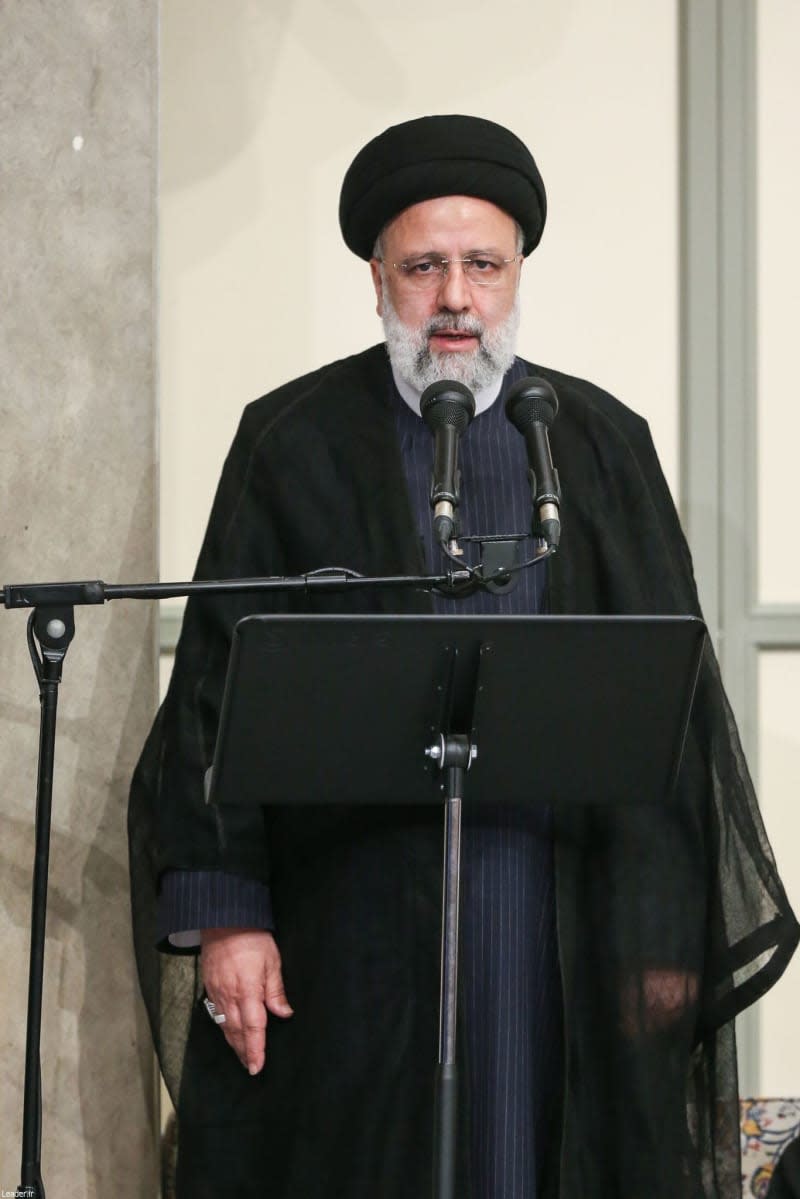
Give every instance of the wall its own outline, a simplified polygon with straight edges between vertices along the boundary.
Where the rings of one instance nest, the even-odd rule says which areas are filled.
[[[0,558],[3,583],[65,578],[144,579],[155,574],[156,509],[153,286],[157,9],[155,0],[65,0],[57,5],[38,0],[6,0],[0,7],[0,258],[3,264],[3,310],[0,319]],[[119,604],[77,610],[77,633],[64,667],[56,758],[42,1046],[43,1173],[48,1192],[63,1199],[150,1199],[156,1192],[153,1064],[134,975],[129,928],[125,811],[128,780],[151,716],[155,692],[155,612],[152,605]],[[2,939],[0,1073],[0,1189],[10,1194],[20,1181],[19,1164],[38,715],[36,685],[25,640],[26,612],[0,611],[0,935]]]
[[[797,144],[800,95],[795,53],[800,41],[800,8],[794,0],[760,0],[757,6],[757,153],[757,289],[758,293],[756,414],[758,483],[758,577],[752,590],[769,613],[784,617],[787,627],[784,642],[760,653],[757,679],[759,700],[759,793],[785,885],[796,912],[800,912],[800,811],[797,798],[800,779],[800,557],[795,549],[797,537],[797,446],[800,439],[800,405],[797,400],[796,346],[800,315],[800,238],[797,224],[800,178],[790,147]],[[793,1034],[800,1005],[800,955],[796,955],[783,981],[761,1004],[761,1089],[764,1094],[800,1096],[800,1038]]]
[[[669,481],[677,481],[677,30],[674,0],[525,0],[497,0],[489,20],[482,0],[464,0],[457,13],[412,0],[398,7],[381,0],[278,0],[267,5],[238,0],[166,0],[162,21],[163,68],[161,209],[162,569],[164,577],[187,577],[193,568],[218,473],[243,405],[279,383],[383,338],[365,265],[346,250],[337,227],[338,192],[344,172],[359,147],[387,125],[428,112],[465,111],[504,122],[530,144],[545,179],[551,208],[544,240],[524,269],[521,349],[534,360],[593,378],[649,417]]]

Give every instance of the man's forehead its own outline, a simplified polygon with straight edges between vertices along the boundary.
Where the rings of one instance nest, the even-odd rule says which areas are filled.
[[[466,195],[451,195],[422,201],[406,208],[386,225],[381,236],[384,245],[420,241],[437,241],[466,239],[476,248],[514,240],[517,228],[515,220],[503,209],[490,201]],[[432,245],[418,248],[436,248]]]

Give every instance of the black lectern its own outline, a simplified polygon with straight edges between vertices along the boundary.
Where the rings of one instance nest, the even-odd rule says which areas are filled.
[[[669,803],[679,767],[703,648],[704,624],[691,617],[278,616],[245,617],[235,630],[209,792],[210,802],[245,804],[354,803],[445,804],[439,1064],[437,1069],[433,1193],[436,1199],[453,1199],[455,1190],[456,1098],[457,1079],[455,1054],[461,803]]]

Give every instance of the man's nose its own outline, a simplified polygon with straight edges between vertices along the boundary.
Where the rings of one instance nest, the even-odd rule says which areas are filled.
[[[445,308],[455,312],[468,310],[472,305],[472,294],[470,284],[466,276],[463,263],[457,260],[448,263],[446,273],[443,278],[439,290],[439,303],[441,308]]]

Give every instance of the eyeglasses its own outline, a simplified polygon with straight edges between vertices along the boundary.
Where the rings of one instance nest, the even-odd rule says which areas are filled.
[[[492,255],[472,255],[452,259],[434,254],[427,254],[390,264],[404,284],[415,290],[425,290],[439,287],[447,276],[452,263],[460,263],[468,283],[484,287],[497,287],[508,283],[511,277],[509,266],[525,256],[519,254],[509,258],[502,258]]]

